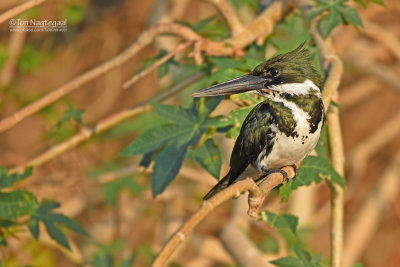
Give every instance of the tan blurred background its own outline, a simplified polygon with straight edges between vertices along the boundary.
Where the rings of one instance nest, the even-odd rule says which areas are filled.
[[[367,267],[384,266],[393,267],[400,266],[400,197],[399,193],[400,161],[400,0],[385,0],[386,7],[371,4],[365,9],[357,8],[365,26],[358,31],[350,26],[341,26],[333,32],[334,44],[345,65],[345,71],[340,89],[341,120],[346,153],[348,188],[346,192],[345,217],[345,263],[361,262]],[[91,68],[115,56],[135,41],[139,34],[152,24],[177,20],[194,23],[217,12],[213,6],[204,1],[173,0],[123,1],[60,1],[45,1],[35,10],[37,17],[43,19],[62,18],[67,6],[75,4],[83,9],[82,19],[74,25],[69,24],[67,33],[49,35],[45,33],[9,33],[7,21],[0,26],[0,51],[5,49],[17,58],[14,63],[6,60],[0,72],[0,117],[4,118],[44,94]],[[151,199],[149,177],[144,174],[136,176],[145,191],[139,197],[124,191],[119,194],[116,207],[104,205],[101,183],[88,177],[88,171],[102,168],[116,156],[135,136],[129,135],[115,138],[104,135],[95,138],[35,169],[33,176],[22,184],[40,197],[59,201],[62,205],[62,211],[80,221],[96,240],[106,243],[122,240],[126,243],[119,256],[140,250],[134,266],[147,266],[146,249],[156,253],[174,228],[187,216],[193,213],[199,206],[201,197],[214,182],[210,175],[192,165],[185,165],[176,179],[158,199]],[[45,110],[28,118],[0,135],[0,165],[10,167],[17,166],[64,139],[56,134],[55,124],[71,103],[74,108],[86,110],[83,116],[84,124],[92,124],[113,113],[147,99],[157,93],[157,83],[168,84],[168,76],[159,82],[155,72],[142,79],[129,90],[122,90],[122,84],[149,58],[156,55],[161,48],[171,49],[177,40],[163,37],[144,49],[124,65],[85,85]],[[232,203],[226,203],[211,214],[197,229],[175,260],[180,266],[211,266],[234,265],[233,260],[223,249],[216,236],[229,218]],[[325,258],[329,258],[329,189],[323,184],[299,191],[283,208],[298,215],[303,226],[311,228],[306,238],[313,252],[322,251]],[[95,249],[93,244],[82,236],[70,235],[71,240],[79,248],[71,253],[57,250],[51,240],[43,234],[38,244],[26,235],[23,239],[10,239],[6,254],[22,263],[44,262],[44,266],[75,266],[87,262]],[[260,247],[265,246],[264,237],[269,234],[261,227],[250,224],[249,233]],[[27,70],[17,64],[21,45],[26,54],[31,49]],[[22,2],[18,0],[0,1],[0,11],[4,11]],[[268,200],[267,207],[276,211],[281,207],[275,194]],[[244,21],[249,21],[254,14],[244,9],[239,13]],[[230,154],[230,144],[225,144],[224,154]],[[172,99],[169,103],[178,103]]]

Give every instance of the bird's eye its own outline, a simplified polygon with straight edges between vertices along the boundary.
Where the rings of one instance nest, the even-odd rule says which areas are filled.
[[[272,76],[276,76],[279,75],[280,71],[278,68],[271,68],[269,72]]]

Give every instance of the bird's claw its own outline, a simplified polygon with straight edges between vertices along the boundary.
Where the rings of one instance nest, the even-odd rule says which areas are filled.
[[[283,178],[285,185],[288,181],[289,183],[289,178],[287,172],[281,169],[277,169],[271,170],[267,169],[264,167],[261,168],[262,172],[265,174],[264,178],[267,175],[274,173],[281,173],[283,177]]]
[[[289,178],[287,172],[283,170],[279,169],[278,168],[278,172],[280,172],[283,176],[284,182],[283,180],[284,184],[285,184],[289,182]]]

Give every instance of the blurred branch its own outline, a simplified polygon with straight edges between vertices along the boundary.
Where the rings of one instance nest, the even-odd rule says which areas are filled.
[[[356,105],[362,101],[366,99],[372,95],[377,93],[380,89],[380,86],[374,78],[369,77],[356,81],[353,83],[341,89],[340,106],[345,110],[351,107]]]
[[[205,0],[216,6],[219,10],[221,14],[224,18],[230,27],[232,36],[234,36],[240,33],[241,32],[246,30],[246,29],[240,21],[236,13],[231,7],[226,0]]]
[[[351,61],[351,62],[355,67],[372,75],[378,78],[387,84],[392,88],[396,89],[396,93],[400,91],[400,80],[398,74],[393,71],[393,68],[390,68],[376,61],[368,55],[370,54],[370,48],[365,45],[361,43],[357,43],[359,44],[352,46],[346,54],[346,58]]]
[[[31,0],[17,6],[5,12],[0,14],[0,24],[8,20],[9,19],[13,18],[24,11],[40,4],[46,1],[47,0]]]
[[[340,175],[344,176],[344,164],[345,162],[342,135],[338,108],[330,105],[331,99],[338,102],[338,89],[343,72],[343,65],[339,58],[335,55],[335,51],[330,37],[324,41],[318,31],[315,22],[311,27],[311,35],[317,46],[318,52],[328,74],[324,85],[323,96],[324,105],[326,113],[329,138],[331,150],[331,158],[332,164],[335,169]],[[344,191],[338,184],[330,184],[331,198],[331,257],[331,267],[341,267],[343,255],[343,218],[344,196]]]
[[[358,180],[362,175],[366,167],[368,161],[371,156],[377,151],[399,136],[400,132],[400,112],[399,112],[383,125],[376,130],[373,135],[370,136],[353,149],[349,157],[351,162],[356,164],[352,164],[353,168],[352,173],[352,183]]]
[[[331,246],[331,267],[342,267],[343,251],[343,224],[344,202],[344,190],[338,185],[329,183],[331,194]],[[345,160],[341,128],[339,114],[339,110],[337,107],[331,106],[327,114],[326,114],[331,153],[331,158],[332,164],[336,171],[342,176],[344,176],[344,166]],[[333,101],[338,101],[338,92],[335,93]]]
[[[145,46],[150,43],[158,35],[162,33],[174,33],[185,39],[192,40],[196,40],[202,38],[191,30],[181,25],[173,24],[160,24],[152,27],[147,31],[143,33],[139,36],[138,40],[123,52],[114,58],[96,67],[73,79],[69,82],[59,87],[32,103],[4,119],[0,121],[0,133],[10,128],[22,120],[61,98],[63,96],[77,89],[88,82],[101,75],[122,64],[132,57]]]
[[[11,32],[8,47],[8,54],[7,59],[3,68],[0,74],[0,86],[6,87],[10,85],[14,78],[16,71],[16,66],[24,45],[27,33],[28,32],[22,29],[19,31]]]
[[[176,249],[199,223],[212,211],[218,206],[224,202],[244,192],[249,191],[249,199],[248,197],[249,207],[248,212],[251,216],[258,217],[258,209],[262,203],[262,201],[269,193],[275,187],[283,182],[283,176],[279,173],[274,173],[269,175],[258,185],[250,178],[235,183],[217,194],[208,200],[203,202],[199,210],[189,218],[171,238],[165,245],[151,266],[163,266],[165,263]],[[286,171],[290,178],[294,176],[293,167],[285,167],[281,169]]]
[[[370,22],[364,22],[364,27],[362,27],[362,32],[369,37],[373,39],[387,48],[397,59],[398,60],[400,60],[400,43],[395,35],[383,27],[382,27],[377,24]]]
[[[263,254],[245,233],[249,231],[249,226],[248,217],[245,213],[248,205],[245,197],[241,196],[234,200],[231,215],[228,222],[224,226],[220,234],[220,238],[224,246],[227,250],[233,257],[237,263],[241,266],[272,266],[266,262]]]
[[[92,127],[82,127],[79,133],[74,135],[63,142],[52,147],[24,164],[10,170],[10,172],[14,172],[22,170],[26,167],[29,166],[35,167],[43,164],[57,156],[73,148],[94,136],[112,128],[120,123],[141,113],[151,110],[151,104],[155,102],[161,101],[177,93],[185,88],[193,82],[199,79],[205,75],[201,72],[198,72],[178,83],[167,90],[146,101],[134,106],[134,107],[123,110],[112,115],[100,121]]]
[[[344,266],[349,266],[359,260],[359,259],[366,247],[370,245],[370,240],[376,232],[380,221],[382,218],[384,213],[392,201],[394,201],[399,192],[400,152],[397,153],[397,154],[384,172],[377,186],[375,186],[373,192],[369,194],[367,199],[359,210],[356,217],[348,228],[348,237],[346,240],[344,250]]]
[[[83,85],[101,75],[122,64],[135,55],[144,47],[152,42],[157,35],[168,33],[176,35],[188,41],[195,41],[195,45],[194,56],[197,64],[202,59],[198,56],[201,50],[210,55],[231,55],[236,53],[260,37],[271,33],[275,24],[279,21],[288,10],[288,7],[281,1],[274,2],[251,23],[245,28],[249,30],[241,32],[229,39],[219,42],[215,42],[205,39],[189,28],[179,24],[164,24],[154,25],[140,35],[137,41],[116,57],[90,70],[55,89],[34,102],[0,121],[0,133],[5,131],[21,121],[61,98],[61,97],[78,89]]]
[[[166,62],[173,57],[179,52],[185,50],[190,47],[193,43],[194,42],[185,42],[187,43],[180,44],[167,54],[165,56],[158,60],[153,64],[149,67],[137,74],[124,83],[123,86],[124,89],[127,89],[133,85],[137,81],[153,71],[161,65]]]

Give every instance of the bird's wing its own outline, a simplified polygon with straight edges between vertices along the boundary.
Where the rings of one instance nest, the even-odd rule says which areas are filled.
[[[239,135],[237,139],[231,156],[230,165],[230,179],[229,184],[232,184],[243,172],[249,165],[250,163],[255,162],[259,155],[266,146],[272,146],[269,136],[271,120],[273,114],[273,110],[266,100],[265,101],[257,105],[247,116],[243,124]],[[266,147],[267,151],[273,149]]]

